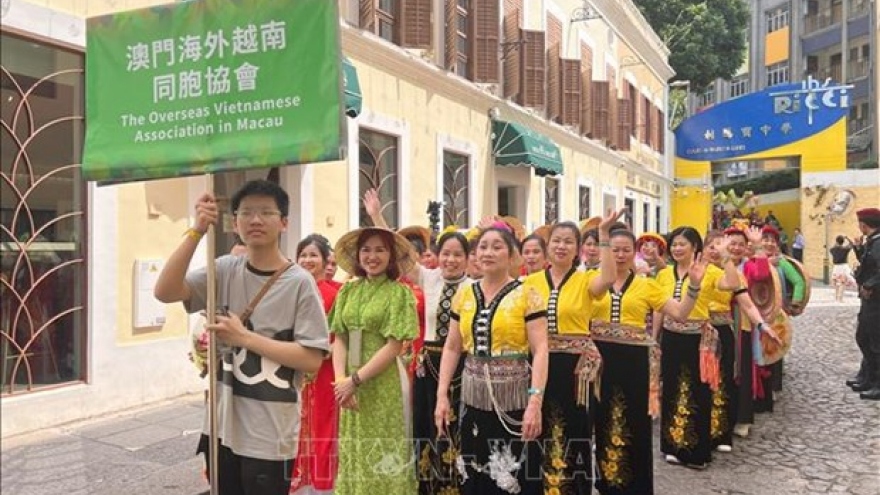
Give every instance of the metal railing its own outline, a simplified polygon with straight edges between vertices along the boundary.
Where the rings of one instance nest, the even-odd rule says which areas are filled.
[[[869,13],[870,11],[870,2],[867,0],[860,0],[856,1],[851,1],[849,7],[848,18],[851,19],[856,18]]]
[[[842,5],[838,4],[828,8],[824,9],[816,13],[805,17],[805,34],[809,34],[836,24],[840,22],[842,18]]]
[[[856,79],[868,76],[869,68],[869,60],[865,59],[858,59],[856,60],[850,60],[849,63],[848,80]]]

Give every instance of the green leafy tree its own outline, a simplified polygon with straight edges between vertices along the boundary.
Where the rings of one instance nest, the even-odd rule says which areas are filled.
[[[691,80],[691,90],[696,93],[704,89],[717,78],[728,79],[734,76],[745,60],[747,45],[746,34],[749,18],[748,6],[744,0],[634,0],[639,9],[670,50],[670,64],[676,72],[676,80]]]

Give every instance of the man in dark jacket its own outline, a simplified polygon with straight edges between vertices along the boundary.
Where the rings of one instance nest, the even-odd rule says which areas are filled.
[[[867,400],[880,400],[880,322],[880,271],[880,209],[870,208],[857,211],[859,228],[865,239],[861,245],[856,247],[856,252],[859,258],[860,265],[855,275],[861,301],[856,333],[856,340],[863,357],[859,373],[855,379],[848,382],[854,391],[861,392],[860,398]]]

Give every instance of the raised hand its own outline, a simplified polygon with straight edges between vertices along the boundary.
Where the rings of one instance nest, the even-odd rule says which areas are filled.
[[[724,259],[731,257],[728,250],[731,240],[731,235],[724,235],[721,239],[719,244],[718,249]]]
[[[480,221],[477,226],[478,229],[483,230],[491,227],[498,218],[498,217],[493,215],[484,216]]]
[[[606,233],[610,232],[610,227],[622,216],[628,211],[624,208],[620,210],[609,209],[605,216],[603,218],[598,227],[601,232]]]
[[[697,287],[700,286],[709,262],[708,259],[703,257],[701,252],[695,256],[695,258],[688,271],[688,276],[690,280],[690,285]]]
[[[376,189],[370,188],[364,194],[363,201],[363,205],[368,215],[372,218],[381,214],[382,205],[378,193]]]
[[[752,245],[760,245],[762,238],[762,234],[761,229],[756,226],[750,226],[745,232],[747,238]]]

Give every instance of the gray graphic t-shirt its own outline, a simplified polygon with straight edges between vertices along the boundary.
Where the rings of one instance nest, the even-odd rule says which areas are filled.
[[[300,406],[298,399],[300,376],[292,370],[244,348],[234,348],[223,355],[223,366],[218,381],[218,426],[221,442],[238,455],[267,460],[284,460],[296,457],[300,424]],[[286,342],[295,341],[303,346],[328,352],[329,348],[328,327],[319,293],[313,277],[299,266],[294,265],[278,278],[256,307],[247,325],[248,329],[266,337]],[[240,315],[272,274],[249,267],[245,256],[224,256],[216,260],[217,308],[227,307],[230,312]],[[192,292],[186,308],[190,313],[205,310],[207,289],[205,268],[189,272],[186,281]]]

